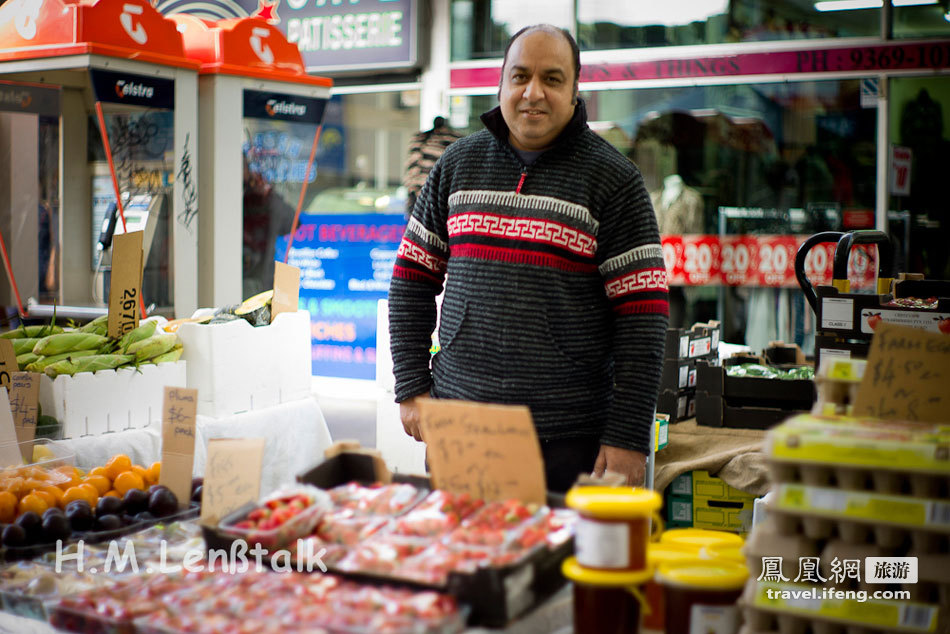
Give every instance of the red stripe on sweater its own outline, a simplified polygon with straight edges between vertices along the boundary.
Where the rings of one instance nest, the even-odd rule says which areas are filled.
[[[667,300],[640,300],[623,303],[615,306],[614,311],[619,314],[658,314],[669,315],[669,304]]]
[[[667,278],[667,271],[663,268],[644,268],[608,280],[605,285],[608,297],[612,299],[637,292],[668,291]]]
[[[556,256],[535,251],[497,247],[475,244],[457,244],[451,246],[451,252],[450,257],[466,257],[479,259],[549,267],[572,272],[590,273],[596,272],[597,268],[595,264],[580,263]]]
[[[438,285],[442,284],[443,280],[442,278],[420,271],[412,269],[396,264],[393,270],[393,277],[412,281],[427,282],[434,283]]]

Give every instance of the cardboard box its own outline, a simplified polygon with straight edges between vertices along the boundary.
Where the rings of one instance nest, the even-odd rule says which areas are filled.
[[[869,353],[871,344],[870,340],[850,340],[841,336],[817,334],[815,338],[816,364],[816,370],[820,370],[825,363],[843,359],[866,359]]]
[[[697,423],[704,426],[749,429],[769,429],[781,423],[791,417],[810,411],[811,407],[800,409],[783,409],[779,407],[767,407],[751,405],[735,406],[729,405],[727,400],[717,394],[711,394],[699,389],[696,394],[695,405]]]
[[[734,501],[745,502],[754,500],[755,496],[732,487],[720,478],[710,475],[708,471],[702,470],[694,470],[678,475],[669,486],[670,495],[698,497],[726,501]]]
[[[711,395],[720,395],[732,406],[750,405],[809,411],[815,399],[815,385],[812,379],[778,379],[750,376],[729,376],[724,367],[709,364],[703,361],[697,361],[697,388]]]
[[[280,313],[269,326],[254,327],[242,319],[215,325],[183,323],[177,332],[183,344],[183,359],[188,362],[187,387],[198,389],[198,415],[221,417],[245,411],[260,409],[307,397],[311,391],[311,350],[310,317],[307,311],[299,310],[294,313]]]
[[[44,414],[52,416],[61,423],[64,439],[146,427],[153,423],[161,424],[164,392],[166,386],[186,387],[186,362],[181,360],[157,365],[145,364],[135,368],[125,368],[78,374],[71,376],[64,375],[51,379],[45,375],[41,377],[39,401]]]
[[[669,439],[669,415],[661,413],[657,413],[655,419],[655,426],[654,451],[659,451],[663,449],[668,445]]]
[[[879,295],[848,293],[842,293],[830,286],[820,286],[815,289],[818,297],[817,321],[816,329],[819,334],[829,335],[833,334],[846,339],[870,341],[876,322],[883,321],[894,324],[923,329],[932,332],[941,332],[940,323],[950,323],[950,298],[939,298],[937,308],[931,309],[884,305],[893,298],[889,295]]]
[[[681,392],[675,391],[665,390],[660,393],[657,400],[656,411],[660,413],[668,414],[670,424],[675,423],[695,416],[695,390],[688,389]]]
[[[738,533],[748,533],[752,526],[754,498],[750,496],[746,502],[718,500],[694,496],[668,495],[666,502],[666,522],[668,527],[688,527],[727,531]]]
[[[663,369],[661,377],[660,390],[679,391],[696,387],[697,377],[696,361],[687,359],[665,359],[663,363]]]
[[[670,328],[667,330],[664,359],[679,359],[718,358],[718,349],[721,336],[721,328],[718,322],[711,321],[705,324],[696,324],[688,329]]]

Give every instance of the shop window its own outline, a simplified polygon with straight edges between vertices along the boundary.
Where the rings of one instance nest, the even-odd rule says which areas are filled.
[[[473,59],[500,58],[510,37],[523,27],[542,22],[549,23],[562,28],[573,29],[573,0],[520,0],[516,3],[509,0],[452,0],[451,7],[452,34],[451,57],[453,61]]]
[[[877,36],[880,32],[880,8],[833,10],[838,6],[832,2],[820,2],[744,0],[675,0],[659,3],[620,3],[609,0],[577,0],[577,30],[579,47],[586,50],[692,45],[802,39]]]
[[[892,15],[893,25],[892,30],[895,38],[907,38],[944,37],[950,36],[950,4],[945,0],[913,0],[914,4],[907,6],[894,6]]]

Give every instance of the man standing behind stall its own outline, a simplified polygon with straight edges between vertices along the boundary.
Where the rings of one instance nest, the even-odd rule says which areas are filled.
[[[638,168],[588,128],[584,102],[577,97],[580,68],[577,44],[567,32],[549,25],[535,25],[515,33],[505,51],[498,107],[481,116],[486,128],[451,145],[436,164],[420,194],[398,252],[389,294],[390,322],[396,398],[406,432],[421,441],[416,395],[529,406],[540,440],[549,490],[566,490],[581,472],[610,470],[624,474],[630,484],[641,484],[661,370],[668,306],[666,276],[655,216]],[[430,336],[436,324],[435,298],[445,286],[439,334],[441,349],[430,361]]]

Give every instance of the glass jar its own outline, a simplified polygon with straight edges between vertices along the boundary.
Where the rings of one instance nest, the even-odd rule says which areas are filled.
[[[575,548],[577,560],[581,566],[595,570],[636,572],[647,569],[647,545],[651,538],[651,518],[654,523],[656,538],[662,531],[662,522],[657,512],[662,504],[661,496],[652,490],[629,487],[612,487],[593,486],[589,487],[574,487],[566,495],[566,505],[578,511],[580,516],[575,533]]]
[[[633,572],[606,571],[589,569],[580,565],[575,557],[569,557],[562,565],[562,573],[573,582],[574,618],[574,634],[627,634],[639,632],[641,613],[646,604],[644,597],[639,587],[653,577],[653,570],[649,569]]]
[[[660,565],[656,576],[658,583],[662,585],[665,593],[665,631],[687,634],[698,632],[705,634],[736,634],[739,626],[739,611],[736,604],[750,573],[745,565],[722,560],[672,562]]]
[[[647,558],[649,567],[655,569],[664,564],[672,562],[697,561],[701,559],[700,548],[692,544],[665,542],[648,544]],[[664,632],[665,626],[665,595],[664,588],[652,577],[644,586],[644,594],[649,610],[644,612],[643,621],[643,627]]]

